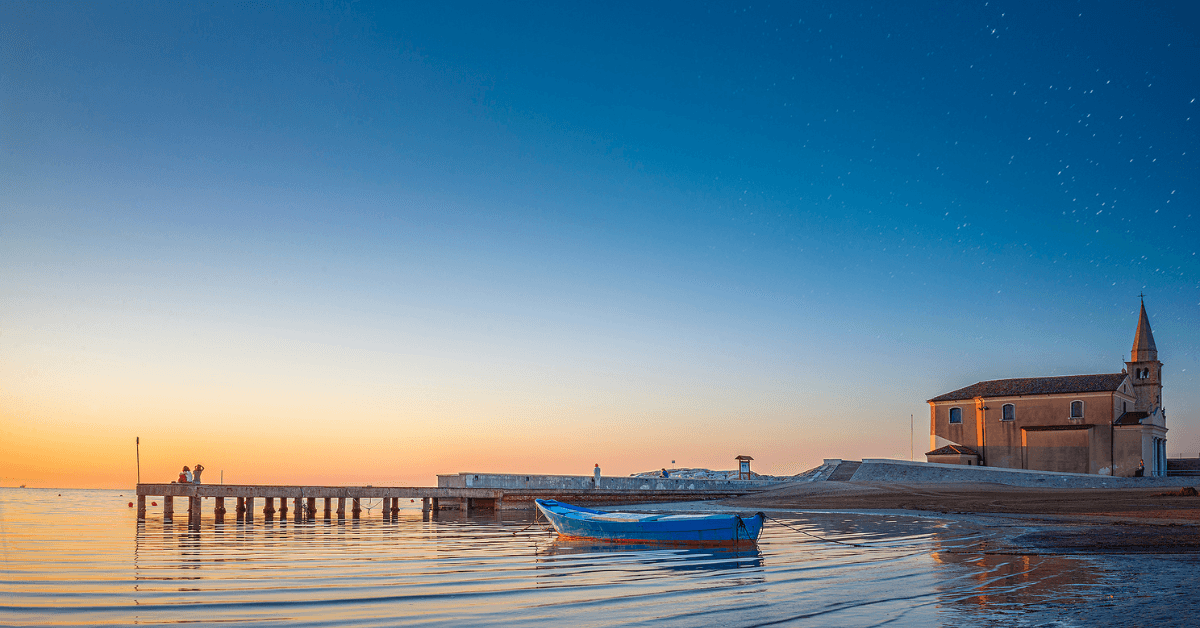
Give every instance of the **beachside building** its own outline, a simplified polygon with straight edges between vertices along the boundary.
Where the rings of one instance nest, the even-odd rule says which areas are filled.
[[[1144,476],[1166,476],[1166,419],[1162,404],[1162,370],[1143,300],[1130,359],[1121,373],[1009,379],[984,381],[929,399],[931,418],[931,450],[926,455],[929,462],[1124,476],[1134,476],[1144,463]]]

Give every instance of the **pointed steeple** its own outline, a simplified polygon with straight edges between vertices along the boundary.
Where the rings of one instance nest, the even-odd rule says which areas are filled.
[[[1153,361],[1157,361],[1157,352],[1150,325],[1146,311],[1143,298],[1136,334],[1131,353],[1131,362]]]

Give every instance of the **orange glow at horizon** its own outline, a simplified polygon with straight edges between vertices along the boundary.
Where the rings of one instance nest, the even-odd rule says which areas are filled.
[[[589,475],[593,464],[599,463],[605,475],[620,476],[664,467],[734,469],[736,454],[754,455],[754,471],[788,476],[815,466],[832,451],[817,443],[804,443],[805,435],[780,420],[737,426],[719,417],[687,418],[657,412],[655,416],[572,416],[570,421],[490,415],[487,419],[454,422],[421,412],[401,419],[363,412],[330,422],[313,413],[297,413],[293,419],[266,418],[261,415],[224,413],[200,406],[172,413],[159,410],[126,408],[118,417],[61,406],[38,408],[38,415],[77,417],[67,421],[30,420],[30,407],[8,408],[0,417],[0,431],[4,438],[1,486],[80,488],[127,488],[137,482],[139,450],[142,482],[174,481],[183,466],[205,465],[204,482],[248,484],[350,485],[354,484],[435,486],[437,473],[485,472]],[[690,429],[680,430],[679,424],[689,421]]]

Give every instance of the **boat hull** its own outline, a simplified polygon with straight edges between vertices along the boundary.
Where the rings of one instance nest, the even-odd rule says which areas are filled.
[[[764,518],[762,512],[750,517],[723,514],[715,515],[640,515],[629,513],[612,513],[583,508],[549,500],[535,500],[539,512],[549,520],[561,538],[598,540],[621,543],[644,543],[690,545],[730,545],[755,543],[761,531]]]

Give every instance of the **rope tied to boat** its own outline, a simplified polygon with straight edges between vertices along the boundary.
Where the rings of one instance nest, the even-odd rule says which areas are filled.
[[[540,510],[535,507],[535,518],[533,522],[524,528],[519,531],[513,533],[514,536],[525,531],[534,526],[539,524],[540,514]]]
[[[742,539],[742,532],[745,532],[745,540],[751,541],[755,540],[751,536],[743,518],[739,515],[735,514],[734,516],[737,522],[734,535],[734,542],[736,543]],[[756,516],[763,513],[756,513]]]
[[[845,545],[853,547],[866,547],[865,545],[840,541],[833,539],[820,536],[792,526],[779,519],[772,517],[768,517],[764,514],[764,520],[770,520],[792,530],[823,541]]]

